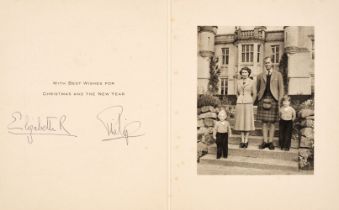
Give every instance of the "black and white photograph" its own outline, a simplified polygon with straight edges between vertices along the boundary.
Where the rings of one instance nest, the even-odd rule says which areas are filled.
[[[334,0],[265,0],[261,1],[239,0],[147,0],[143,1],[71,0],[0,0],[0,9],[0,210],[254,210],[339,210],[338,196],[339,192],[339,153],[338,128],[339,110],[337,101],[339,54],[339,25],[335,22],[338,18],[339,2]]]
[[[315,166],[314,142],[315,116],[314,109],[315,81],[314,67],[315,59],[315,28],[311,26],[197,26],[197,171],[198,175],[313,175]]]

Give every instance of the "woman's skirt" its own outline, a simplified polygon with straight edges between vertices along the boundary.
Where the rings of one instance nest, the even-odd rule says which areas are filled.
[[[265,96],[259,101],[258,105],[257,114],[257,120],[261,120],[263,122],[275,122],[279,120],[279,108],[278,101],[277,101],[271,96]],[[263,106],[263,100],[266,98],[270,98],[272,102],[272,105],[270,109],[268,110],[264,109]]]
[[[252,103],[248,103],[244,104],[241,103],[237,104],[236,104],[235,123],[235,130],[244,131],[250,131],[255,130],[254,121],[253,105]]]

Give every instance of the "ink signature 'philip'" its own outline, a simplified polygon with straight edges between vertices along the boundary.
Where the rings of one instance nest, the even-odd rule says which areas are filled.
[[[32,144],[34,140],[33,141],[33,136],[41,135],[54,136],[65,136],[78,137],[72,134],[67,130],[65,126],[65,122],[67,118],[65,114],[59,117],[52,116],[40,117],[31,117],[28,115],[24,115],[19,111],[17,112],[13,112],[11,115],[13,119],[7,126],[9,133],[15,135],[22,135],[27,136],[28,143]]]
[[[126,141],[127,146],[129,142],[129,138],[133,138],[142,136],[145,135],[140,133],[140,129],[142,124],[140,121],[132,121],[123,123],[122,121],[123,113],[123,107],[119,105],[115,106],[111,106],[103,110],[97,114],[97,119],[101,122],[105,129],[107,133],[107,138],[101,140],[104,141],[108,141],[112,140],[125,139]]]

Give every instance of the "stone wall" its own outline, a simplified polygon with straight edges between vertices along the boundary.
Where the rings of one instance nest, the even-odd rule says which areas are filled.
[[[200,108],[197,109],[197,142],[198,162],[199,158],[205,154],[207,154],[207,150],[208,146],[215,143],[215,141],[213,138],[213,130],[215,122],[218,120],[217,116],[220,110],[224,109],[226,111],[227,115],[227,120],[228,120],[234,117],[235,108],[231,105],[221,105],[215,108],[212,106],[204,106]]]
[[[312,100],[307,100],[307,101],[303,103],[297,113],[300,138],[299,159],[299,165],[300,169],[309,170],[313,170],[314,166],[314,106]]]
[[[196,109],[198,110],[197,114],[198,114],[197,124],[198,132],[198,160],[203,155],[207,153],[207,146],[214,143],[213,136],[212,138],[214,124],[217,119],[217,111],[219,111],[212,106],[203,106],[203,107]]]

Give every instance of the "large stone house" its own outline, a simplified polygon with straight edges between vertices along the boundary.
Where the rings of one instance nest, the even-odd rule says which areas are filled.
[[[267,56],[271,56],[274,64],[274,69],[286,72],[287,93],[292,96],[300,95],[309,96],[314,93],[314,27],[308,26],[286,26],[281,30],[270,31],[264,26],[257,26],[250,30],[244,30],[240,27],[235,27],[234,33],[228,34],[218,34],[218,26],[198,26],[198,94],[206,93],[208,89],[210,61],[212,57],[217,57],[220,71],[218,94],[219,97],[227,96],[231,97],[235,95],[234,81],[239,77],[239,70],[245,66],[249,67],[252,71],[252,75],[253,79],[264,70],[263,58]],[[283,61],[285,64],[285,69],[281,68]]]

